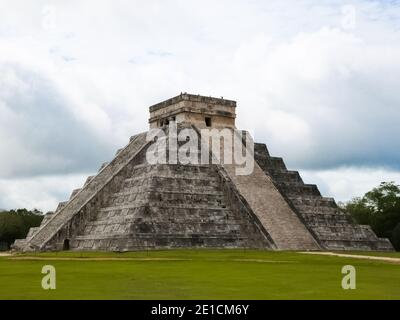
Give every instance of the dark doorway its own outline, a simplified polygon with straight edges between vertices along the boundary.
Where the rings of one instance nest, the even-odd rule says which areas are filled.
[[[205,122],[207,127],[211,127],[211,118],[209,117],[205,117]]]
[[[69,239],[65,239],[63,243],[63,250],[66,251],[70,249],[70,241]]]

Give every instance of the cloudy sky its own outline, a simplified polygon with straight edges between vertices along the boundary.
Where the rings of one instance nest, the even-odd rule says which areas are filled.
[[[400,181],[400,1],[246,0],[201,0],[140,1],[106,0],[50,0],[44,1],[0,0],[0,208],[24,207],[54,210],[58,202],[67,199],[72,190],[82,185],[87,176],[97,171],[101,163],[111,159],[118,148],[126,144],[130,135],[147,130],[148,106],[183,92],[229,98],[238,101],[237,127],[252,131],[257,141],[267,143],[272,155],[283,156],[289,168],[300,169],[306,183],[318,183],[324,195],[346,200],[362,194],[383,181]]]

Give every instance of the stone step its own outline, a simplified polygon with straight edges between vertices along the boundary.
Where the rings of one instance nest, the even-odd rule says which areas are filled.
[[[209,204],[212,206],[221,205],[225,205],[224,201],[224,197],[221,191],[216,192],[215,194],[211,193],[182,192],[158,191],[149,191],[145,191],[137,192],[138,193],[126,192],[120,192],[113,194],[110,198],[110,206],[123,205],[128,205],[138,201],[140,204],[146,201],[157,202],[166,202],[170,204],[195,204],[199,203],[204,204]]]
[[[122,182],[122,192],[129,192],[136,193],[142,191],[140,190],[145,190],[149,189],[152,185],[152,177],[139,177],[141,178],[130,179],[132,178],[127,179]]]
[[[338,226],[351,223],[347,215],[329,214],[303,214],[302,217],[305,221],[309,227],[313,228],[315,226],[325,225]]]
[[[296,207],[297,211],[301,213],[302,215],[307,214],[328,215],[340,215],[344,214],[338,207],[324,206],[314,206],[298,204],[294,207]]]
[[[190,235],[165,233],[165,234],[160,233],[156,235],[152,234],[144,233],[137,233],[125,234],[113,233],[115,234],[88,235],[76,236],[76,240],[87,240],[106,239],[125,238],[129,237],[129,239],[140,238],[158,238],[181,239],[189,239],[195,236],[199,238],[204,238],[225,239],[229,238],[242,239],[247,239],[248,237],[243,236],[239,237],[234,235],[226,234],[195,234]]]
[[[84,187],[88,185],[90,181],[94,178],[94,176],[91,176],[87,177],[87,178],[84,184]]]
[[[234,184],[237,189],[246,201],[253,212],[274,242],[278,249],[293,250],[303,249],[315,250],[319,249],[319,245],[298,217],[292,210],[275,186],[272,180],[266,176],[263,170],[255,162],[253,172],[248,175],[236,175],[235,165],[225,165],[224,170]]]
[[[62,201],[64,202],[60,202],[57,207],[56,209],[56,213],[57,212],[61,210],[67,205],[68,201]]]
[[[205,196],[211,196],[220,197],[225,196],[223,192],[218,190],[216,191],[212,190],[202,191],[202,189],[198,190],[188,190],[184,191],[176,190],[161,190],[151,189],[146,192],[156,193],[155,194],[159,193],[165,195],[170,195],[168,194],[175,195],[187,195],[200,196],[198,197]]]
[[[268,149],[266,145],[267,144],[259,143],[254,143],[254,152],[257,158],[258,157],[269,158],[270,156]]]
[[[70,200],[76,196],[81,190],[81,188],[77,188],[79,189],[74,189],[71,194],[70,199]]]
[[[133,209],[143,207],[149,207],[152,209],[159,208],[168,209],[172,209],[179,210],[177,209],[194,210],[211,210],[226,211],[230,209],[216,206],[214,207],[207,204],[198,204],[194,205],[188,204],[171,204],[167,203],[151,202],[145,201],[141,202],[137,201],[137,202],[130,204],[118,206],[101,208],[98,212],[106,212],[111,211],[122,210]]]
[[[133,207],[122,209],[120,207],[112,208],[108,210],[100,210],[97,215],[96,220],[110,220],[116,217],[134,217],[136,218],[141,217],[146,219],[161,220],[167,219],[173,221],[176,219],[190,219],[194,217],[197,219],[211,219],[215,220],[222,219],[229,219],[235,215],[227,208],[189,208],[191,209],[173,206],[167,207],[158,206],[148,207],[146,205],[141,207]]]
[[[342,240],[367,240],[378,239],[374,233],[368,226],[357,225],[353,225],[347,224],[348,225],[334,226],[314,226],[313,231],[319,235],[320,240],[337,240],[335,241]]]
[[[372,251],[370,250],[379,251],[393,251],[393,248],[391,244],[387,239],[369,240],[357,240],[353,239],[347,240],[340,240],[335,239],[331,240],[323,240],[322,243],[324,247],[330,250],[335,250],[339,251],[348,250],[354,250],[355,247],[357,250],[366,251]]]
[[[198,239],[194,238],[182,238],[175,241],[177,239],[161,238],[151,238],[118,239],[112,240],[108,239],[102,240],[103,239],[95,240],[85,240],[77,241],[77,250],[104,250],[122,252],[144,250],[176,248],[183,248],[187,249],[192,248],[225,248],[229,249],[238,248],[265,248],[259,245],[259,242],[246,238],[232,238],[220,239],[216,238]]]
[[[135,194],[128,196],[122,196],[110,199],[109,207],[119,207],[133,205],[137,205],[142,206],[147,204],[151,205],[165,206],[169,205],[191,207],[200,206],[208,208],[219,207],[227,207],[223,198],[219,199],[215,197],[209,199],[202,197],[195,198],[192,196],[188,196],[185,200],[185,197],[181,196],[179,197],[175,196],[170,198],[163,196],[162,197],[149,193],[146,199],[143,194]]]
[[[148,179],[126,179],[123,184],[123,191],[132,192],[138,191],[140,188],[144,188],[167,191],[172,191],[176,190],[185,191],[194,191],[194,192],[200,188],[201,192],[216,191],[220,191],[221,185],[218,179],[214,178],[207,179],[205,178],[176,178],[155,176]]]
[[[218,188],[220,187],[220,179],[212,177],[206,178],[192,177],[176,178],[156,176],[152,180],[153,185],[166,187],[167,191],[171,187],[175,186],[184,187],[191,187],[191,189],[195,189],[198,187],[208,186]]]
[[[44,248],[46,245],[56,234],[60,230],[77,214],[82,207],[86,205],[88,201],[107,185],[120,171],[130,163],[132,159],[138,155],[140,150],[147,145],[145,132],[140,134],[136,135],[132,142],[107,166],[96,175],[90,183],[86,186],[72,199],[68,203],[64,208],[64,209],[56,213],[50,221],[39,230],[29,241],[29,245],[39,248]]]
[[[304,183],[298,171],[286,171],[288,170],[283,171],[279,170],[280,171],[276,171],[272,174],[271,175],[273,178],[278,184],[283,183],[287,183],[304,184]]]
[[[162,248],[193,248],[197,247],[206,248],[219,248],[223,247],[228,248],[248,247],[250,243],[258,244],[247,237],[232,235],[188,235],[175,234],[153,235],[130,235],[114,235],[107,237],[97,238],[99,237],[88,237],[78,238],[74,241],[75,245],[78,250],[103,250],[126,251],[151,249]],[[255,248],[255,245],[250,246]]]
[[[317,186],[314,184],[292,183],[290,182],[283,182],[278,184],[281,191],[283,191],[285,195],[289,197],[296,196],[321,196]]]
[[[276,186],[303,220],[308,228],[312,230],[314,234],[323,248],[331,250],[346,250],[353,249],[367,250],[373,248],[382,248],[382,250],[391,250],[391,245],[384,241],[377,240],[372,231],[364,231],[364,229],[357,229],[352,222],[351,217],[341,212],[332,198],[323,198],[315,185],[315,187],[302,187],[303,181],[298,173],[294,171],[287,171],[285,165],[278,160],[271,160],[267,148],[260,144],[255,144],[255,159],[258,165],[263,169],[266,174],[272,178]],[[361,237],[364,240],[356,240]],[[343,232],[343,237],[341,238],[341,232]]]
[[[31,227],[28,232],[26,239],[27,237],[27,239],[32,237],[40,228],[41,227]]]
[[[337,208],[336,201],[332,198],[323,197],[319,196],[304,196],[293,195],[295,196],[290,196],[288,197],[293,205],[297,207],[297,206],[302,205],[309,206],[324,207],[328,207]]]
[[[125,182],[138,182],[145,180],[153,179],[162,180],[160,179],[169,180],[173,180],[186,181],[189,183],[201,181],[205,182],[209,181],[210,182],[219,182],[220,180],[217,176],[213,176],[209,173],[198,173],[188,174],[178,173],[174,174],[166,172],[160,172],[155,170],[149,173],[143,173],[139,176],[133,176],[135,177],[125,179]]]
[[[102,163],[102,164],[99,169],[98,171],[100,172],[101,171],[109,164],[109,162],[106,162]]]
[[[27,243],[27,239],[16,239],[12,245],[11,244],[11,249],[14,250],[23,251],[27,249],[26,247]]]
[[[180,185],[176,186],[168,185],[165,187],[159,187],[156,183],[152,183],[149,187],[149,185],[145,186],[146,185],[140,186],[131,186],[133,187],[125,186],[120,192],[131,194],[137,194],[143,192],[152,192],[173,193],[177,193],[200,194],[221,194],[221,189],[219,185],[217,186],[207,185],[209,186],[198,186],[195,188],[190,188],[190,189],[185,186]]]
[[[150,192],[148,199],[151,201],[167,202],[172,204],[175,203],[179,203],[183,202],[189,204],[196,204],[198,203],[211,204],[212,207],[215,203],[224,204],[224,197],[221,191],[216,194],[207,193],[197,193],[197,195],[193,189],[193,192],[178,193],[176,192],[162,192],[164,191],[156,192]]]
[[[336,210],[332,208],[325,208],[328,209],[333,209],[331,210],[323,210],[316,212],[310,212],[312,211],[307,212],[298,210],[298,212],[300,212],[302,216],[307,216],[311,217],[313,216],[322,218],[325,217],[332,217],[345,218],[349,220],[347,221],[352,221],[350,216],[347,214],[340,211]]]
[[[41,227],[47,223],[54,215],[54,213],[49,213],[45,214],[42,221],[41,222],[40,228]]]
[[[205,235],[210,234],[235,234],[239,235],[245,233],[246,229],[251,229],[247,224],[219,223],[202,222],[184,223],[168,223],[149,221],[145,221],[141,222],[137,222],[129,225],[111,224],[105,224],[89,225],[85,227],[85,235],[97,235],[116,234],[126,234],[133,231],[136,234],[144,233],[156,235],[165,233],[168,234],[181,234],[185,235],[196,234],[201,234]],[[250,231],[254,232],[254,228]]]
[[[147,209],[146,205],[142,205],[144,206],[133,207],[135,208],[124,209],[104,210],[99,210],[96,215],[93,219],[92,221],[111,221],[114,219],[122,219],[124,218],[129,219],[133,219],[137,217],[138,216],[143,216]],[[119,208],[119,205],[114,207]],[[92,222],[88,222],[86,223],[90,223]]]
[[[287,170],[286,166],[284,162],[283,158],[279,157],[268,157],[264,163],[263,163],[265,167],[262,168],[265,169],[268,171],[271,170]]]
[[[215,165],[206,165],[196,164],[198,165],[190,164],[185,165],[181,164],[158,164],[156,165],[147,165],[148,170],[152,172],[156,172],[167,175],[172,173],[173,174],[179,174],[187,176],[201,174],[212,175],[216,176],[216,169]]]
[[[245,225],[248,223],[239,217],[229,216],[217,216],[211,219],[204,217],[191,216],[183,217],[175,218],[177,217],[160,217],[164,219],[154,219],[154,217],[147,218],[145,217],[139,217],[136,215],[126,215],[124,216],[115,216],[111,218],[107,219],[97,219],[94,221],[90,221],[86,223],[86,226],[115,225],[121,225],[138,223],[143,222],[159,224],[175,224],[177,225],[208,224],[239,225]]]

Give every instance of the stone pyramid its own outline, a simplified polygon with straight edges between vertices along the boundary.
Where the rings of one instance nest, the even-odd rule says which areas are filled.
[[[30,229],[26,239],[16,240],[12,249],[24,251],[61,250],[102,250],[123,251],[159,248],[253,248],[281,250],[393,250],[392,246],[387,239],[378,238],[369,226],[355,224],[348,215],[340,211],[333,198],[322,197],[316,185],[304,184],[298,172],[288,170],[281,158],[271,157],[265,144],[254,143],[251,151],[247,142],[248,134],[244,132],[239,143],[241,150],[249,151],[253,161],[252,171],[246,174],[238,174],[238,164],[218,162],[201,163],[200,151],[195,155],[196,161],[184,164],[176,160],[176,149],[171,153],[171,125],[176,127],[178,136],[189,130],[201,142],[204,129],[224,130],[235,135],[236,101],[186,94],[182,94],[150,107],[150,131],[133,136],[127,146],[119,151],[110,163],[103,164],[96,175],[89,177],[82,188],[73,191],[69,200],[60,203],[55,212],[46,215],[39,227]],[[165,162],[150,163],[147,155],[156,142],[160,143],[165,141]],[[152,129],[165,133],[165,137],[149,138],[149,133]],[[213,148],[205,150],[209,160],[217,158]],[[186,135],[186,140],[177,142],[179,148],[189,140]]]

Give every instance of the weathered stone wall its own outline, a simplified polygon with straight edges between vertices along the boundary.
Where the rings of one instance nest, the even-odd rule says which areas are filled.
[[[106,201],[112,189],[119,188],[124,171],[129,169],[128,165],[135,159],[143,148],[147,145],[145,132],[136,136],[132,137],[131,141],[124,149],[120,150],[117,156],[108,164],[102,167],[99,173],[89,181],[85,185],[81,190],[73,192],[70,200],[66,203],[60,205],[58,210],[50,217],[45,220],[38,230],[33,230],[27,239],[16,241],[14,245],[14,249],[19,250],[27,250],[58,249],[62,248],[63,241],[70,238],[73,233],[78,231],[84,224],[83,222],[95,215],[99,207]]]
[[[16,242],[15,249],[24,250],[62,250],[68,241],[68,249],[83,250],[111,250],[120,251],[157,248],[212,247],[239,248],[275,248],[271,238],[235,190],[233,185],[221,172],[222,168],[212,165],[172,165],[166,164],[148,165],[145,160],[146,144],[143,135],[134,138],[128,147],[118,153],[115,159],[109,164],[103,166],[99,174],[89,178],[81,190],[74,190],[69,201],[61,203],[54,214],[47,216],[40,228],[32,229],[26,240]],[[95,193],[88,198],[88,191]],[[131,156],[126,155],[128,149]]]
[[[161,121],[164,125],[166,120],[170,121],[174,118],[177,123],[185,122],[189,124],[201,125],[205,124],[205,117],[211,118],[211,126],[215,128],[222,128],[226,127],[230,128],[234,128],[236,115],[235,113],[236,105],[236,101],[186,94],[182,94],[150,107],[150,128],[162,127]]]
[[[222,247],[229,248],[243,247],[248,248],[268,248],[269,244],[263,235],[251,220],[249,216],[233,209],[227,201],[221,186],[221,180],[214,166],[150,165],[144,165],[135,166],[131,178],[126,178],[121,185],[121,189],[111,195],[109,202],[100,209],[95,219],[87,223],[84,230],[74,238],[73,248],[81,250],[116,250],[120,251],[159,248]]]
[[[244,175],[240,175],[236,174],[236,164],[228,165],[224,164],[223,166],[232,182],[239,192],[249,205],[252,211],[257,217],[266,231],[268,232],[277,248],[283,250],[318,250],[320,247],[312,235],[289,205],[272,181],[256,163],[254,163],[254,168],[250,174]],[[247,152],[252,152],[252,150],[247,150]]]
[[[287,169],[282,158],[271,157],[265,144],[255,144],[255,159],[258,164],[272,180],[277,188],[305,225],[318,241],[323,248],[333,250],[393,250],[393,247],[387,239],[378,238],[374,233],[369,226],[355,224],[348,215],[339,210],[334,200],[335,199],[322,197],[316,185],[309,184],[305,184],[297,171],[291,171]]]

